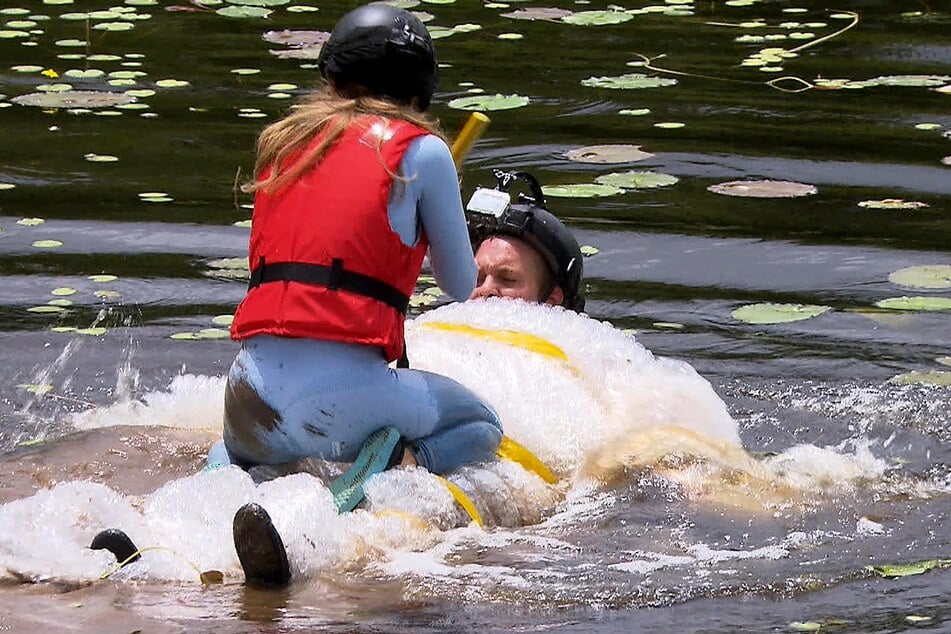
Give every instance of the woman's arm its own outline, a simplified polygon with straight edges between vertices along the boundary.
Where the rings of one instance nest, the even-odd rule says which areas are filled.
[[[414,140],[402,158],[399,173],[409,179],[403,196],[396,194],[388,207],[391,227],[398,233],[405,244],[415,244],[420,226],[429,240],[430,264],[439,287],[456,301],[467,300],[476,284],[477,269],[469,240],[455,166],[448,146],[436,136],[427,135]],[[400,189],[396,184],[394,190]]]

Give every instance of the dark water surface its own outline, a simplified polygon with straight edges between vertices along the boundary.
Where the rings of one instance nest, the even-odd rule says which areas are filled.
[[[0,629],[40,627],[23,615],[49,606],[54,629],[73,622],[71,605],[84,602],[103,622],[81,621],[83,631],[309,631],[671,631],[700,632],[789,630],[792,622],[818,621],[829,632],[951,631],[951,573],[945,569],[898,580],[872,577],[863,566],[951,557],[951,388],[888,382],[904,372],[951,372],[951,312],[882,311],[874,302],[905,295],[951,298],[951,288],[912,289],[889,282],[889,273],[910,266],[951,264],[951,95],[922,85],[783,92],[764,83],[779,75],[860,81],[885,76],[951,76],[951,1],[758,2],[746,7],[719,2],[668,5],[691,15],[641,14],[622,24],[590,27],[501,17],[516,9],[551,5],[575,11],[603,9],[608,3],[512,2],[507,9],[461,0],[415,7],[435,15],[429,26],[482,25],[435,41],[442,72],[434,109],[451,137],[468,113],[446,106],[471,88],[530,97],[528,107],[490,113],[493,123],[465,166],[462,191],[491,182],[491,167],[531,170],[544,184],[587,183],[609,171],[652,170],[681,178],[672,186],[598,198],[550,198],[550,207],[599,253],[585,260],[589,315],[629,330],[653,353],[686,360],[714,385],[738,423],[745,447],[758,456],[803,444],[867,449],[890,466],[878,480],[754,517],[695,506],[656,480],[633,478],[612,488],[613,503],[567,525],[528,527],[500,547],[475,540],[455,558],[510,570],[511,576],[400,577],[359,570],[321,576],[286,594],[252,592],[234,584],[206,590],[180,585],[105,583],[67,592],[41,585],[0,589]],[[230,314],[244,293],[244,280],[219,261],[246,255],[250,199],[233,187],[251,173],[255,136],[293,102],[269,97],[271,84],[315,85],[314,60],[278,58],[263,32],[329,28],[355,2],[314,2],[320,11],[299,14],[277,5],[268,19],[231,19],[184,2],[139,7],[134,30],[112,32],[86,28],[117,19],[63,20],[60,14],[116,7],[106,0],[82,0],[70,5],[4,0],[0,7],[28,12],[0,14],[0,32],[32,19],[29,36],[0,40],[0,148],[0,202],[0,449],[12,460],[73,430],[69,414],[162,390],[180,373],[221,376],[236,352],[228,339],[180,341],[170,335],[215,327],[211,317]],[[9,100],[56,81],[85,90],[155,89],[142,110],[99,108],[85,113],[12,104]],[[737,43],[736,36],[814,31],[817,40],[850,22],[829,15],[844,9],[860,15],[857,27],[784,61],[784,71],[771,74],[739,63],[759,48],[801,46],[807,40]],[[627,65],[640,55],[659,56],[654,65],[691,74],[672,86],[637,91],[582,87],[587,77],[651,71]],[[738,198],[709,193],[708,185],[738,179],[790,180],[817,185],[819,193],[805,198]],[[757,301],[831,306],[815,319],[765,327],[731,318],[732,310]],[[562,153],[584,145],[633,143],[656,155],[644,161],[606,165],[569,162]],[[135,86],[110,87],[105,78],[70,79],[67,69],[144,70]],[[911,210],[866,210],[859,201],[901,198],[929,205]],[[32,313],[64,286],[76,290],[62,313]],[[689,558],[633,571],[629,560],[658,563],[644,552],[689,553]],[[55,70],[59,79],[11,69],[20,64]],[[52,327],[107,328],[106,333],[53,332]],[[22,386],[49,384],[53,390],[42,400]],[[144,202],[140,192],[167,192],[169,202]],[[117,60],[62,59],[63,55],[121,55]],[[118,156],[116,162],[89,162],[88,153]],[[89,41],[76,49],[55,44],[70,37]],[[768,27],[723,26],[760,18]],[[164,88],[155,83],[173,77],[188,86]],[[33,246],[39,240],[62,241],[56,249]],[[236,68],[260,68],[259,75],[234,75]],[[650,114],[626,117],[617,111],[641,108]],[[658,122],[683,122],[679,130],[654,127]],[[523,40],[497,40],[504,32],[520,32]],[[16,224],[22,218],[43,218],[35,227]],[[88,279],[101,273],[118,277],[106,283]],[[885,528],[859,531],[863,519]],[[196,458],[184,449],[178,469]]]

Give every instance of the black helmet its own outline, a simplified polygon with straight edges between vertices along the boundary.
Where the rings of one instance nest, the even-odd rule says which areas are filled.
[[[428,109],[436,84],[436,62],[432,40],[424,24],[408,11],[381,3],[372,3],[350,11],[335,26],[329,39],[322,48],[318,60],[318,68],[323,76],[341,88],[348,82],[353,82],[366,88],[374,95],[409,103],[414,97],[418,98],[418,106],[421,111]]]
[[[554,274],[554,283],[543,296],[548,296],[555,286],[560,286],[564,293],[563,307],[579,312],[584,310],[585,300],[581,285],[583,274],[582,254],[577,240],[562,222],[548,211],[541,187],[534,177],[524,172],[505,172],[501,170],[493,170],[498,182],[495,189],[477,188],[470,199],[465,211],[470,240],[474,250],[488,237],[500,234],[513,236],[527,242],[540,253]],[[510,183],[516,179],[527,183],[532,193],[531,197],[520,193],[516,203],[511,203],[511,197],[506,191]]]

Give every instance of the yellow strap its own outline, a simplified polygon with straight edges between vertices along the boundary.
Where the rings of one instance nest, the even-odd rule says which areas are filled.
[[[438,330],[477,337],[516,347],[560,361],[568,363],[568,356],[561,348],[546,339],[527,333],[509,330],[499,330],[479,328],[463,324],[431,321],[423,323],[422,326]]]
[[[536,456],[529,450],[507,436],[503,436],[502,441],[497,451],[497,455],[501,458],[509,460],[518,464],[528,471],[536,474],[546,482],[550,484],[556,484],[558,480],[557,476]]]
[[[486,115],[480,112],[472,112],[468,118],[451,146],[451,151],[457,170],[459,170],[475,142],[482,134],[487,127],[490,121]]]
[[[473,522],[475,522],[479,527],[483,527],[484,523],[478,510],[470,498],[463,490],[453,483],[446,479],[440,476],[436,476],[447,488],[456,501],[467,513]]]

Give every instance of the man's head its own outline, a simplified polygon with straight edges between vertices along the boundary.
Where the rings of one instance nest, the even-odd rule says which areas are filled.
[[[516,237],[502,234],[495,234],[486,237],[476,249],[475,257],[478,268],[478,280],[477,285],[470,298],[500,297],[515,298],[561,306],[564,300],[564,291],[556,282],[554,273],[537,250],[528,243]]]
[[[544,197],[537,179],[523,172],[507,173],[496,170],[497,189],[477,189],[467,205],[466,214],[469,232],[479,269],[479,284],[471,297],[502,296],[558,305],[580,312],[584,309],[584,296],[581,288],[582,272],[582,256],[577,241],[568,229],[546,209]],[[513,180],[520,180],[529,186],[532,196],[519,195],[515,203],[505,190]]]

